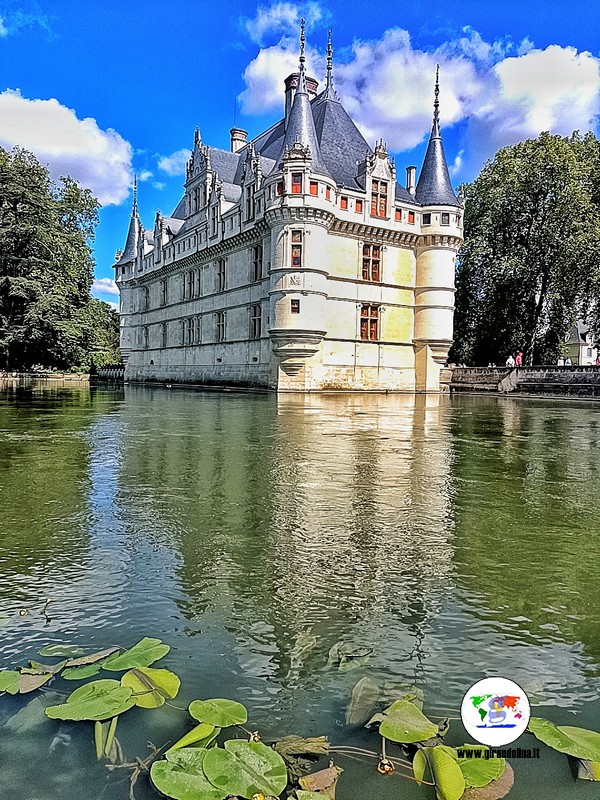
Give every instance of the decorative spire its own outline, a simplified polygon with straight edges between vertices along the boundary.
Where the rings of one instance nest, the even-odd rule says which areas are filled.
[[[434,95],[434,109],[432,131],[432,137],[440,137],[439,112],[439,63],[436,68],[436,75]]]
[[[299,67],[299,78],[297,92],[307,92],[306,80],[305,63],[306,60],[305,55],[305,45],[306,41],[305,32],[305,20],[303,17],[300,21],[300,44]]]
[[[138,216],[138,206],[137,199],[138,183],[137,174],[134,175],[133,192],[133,197],[132,216]]]
[[[339,100],[334,86],[333,77],[333,59],[332,36],[332,31],[330,28],[328,32],[327,55],[326,80],[326,84],[323,96],[326,99]]]
[[[137,198],[137,175],[134,175],[133,190],[133,197],[131,217],[127,234],[126,241],[123,251],[117,263],[124,264],[135,260],[137,255],[138,243],[140,239],[141,223],[139,216]]]
[[[441,136],[439,118],[439,64],[436,71],[433,120],[430,138],[416,189],[416,200],[423,205],[442,205],[459,206],[460,204],[454,193],[451,182]]]

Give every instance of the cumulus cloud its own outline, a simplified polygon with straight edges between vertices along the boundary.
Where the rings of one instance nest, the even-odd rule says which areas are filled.
[[[9,149],[16,144],[33,152],[41,162],[48,165],[53,178],[69,175],[91,190],[103,205],[119,204],[127,198],[133,177],[131,164],[132,146],[113,129],[102,130],[93,118],[79,119],[74,111],[60,104],[57,99],[27,99],[17,90],[7,90],[0,94],[0,145]]]
[[[539,50],[528,37],[517,43],[506,37],[489,43],[474,29],[467,27],[434,50],[415,48],[408,32],[399,28],[388,29],[379,40],[355,40],[344,63],[336,63],[334,71],[336,86],[346,108],[370,143],[381,137],[393,151],[408,151],[424,140],[431,128],[433,92],[436,64],[440,65],[442,127],[446,129],[460,123],[463,139],[460,152],[452,166],[453,175],[465,169],[477,168],[500,147],[537,135],[543,130],[566,135],[575,129],[594,130],[600,110],[600,60],[589,52],[579,52],[573,47],[554,45]],[[240,96],[244,113],[262,113],[283,107],[283,79],[297,68],[298,45],[295,39],[283,37],[277,44],[262,48],[245,70],[246,88]],[[317,78],[324,72],[324,56],[313,51],[311,65]]]
[[[298,5],[290,2],[279,2],[266,6],[259,6],[255,17],[244,21],[246,30],[252,40],[260,45],[264,44],[267,39],[290,35],[298,37],[300,21],[301,17],[305,19],[307,31],[311,30],[316,24],[324,20],[325,14],[318,2],[310,2]]]
[[[149,170],[142,170],[139,174],[138,178],[140,182],[144,182],[147,181],[153,177],[153,173]]]
[[[92,290],[93,293],[114,295],[118,295],[119,291],[115,281],[109,278],[97,278],[93,281]]]
[[[45,30],[48,34],[51,34],[48,18],[38,10],[29,12],[21,9],[5,12],[0,19],[0,37],[4,37],[13,34],[15,34],[24,29],[36,27],[40,27]]]
[[[187,162],[190,157],[190,150],[185,148],[174,152],[169,156],[160,157],[158,163],[158,168],[165,172],[170,176],[175,176],[184,175]]]

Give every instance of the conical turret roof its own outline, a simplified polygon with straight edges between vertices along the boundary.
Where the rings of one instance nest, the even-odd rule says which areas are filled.
[[[416,200],[423,205],[447,205],[458,206],[459,204],[452,187],[440,131],[439,118],[439,65],[436,74],[434,110],[432,129],[422,168],[416,188]]]
[[[134,189],[132,209],[130,221],[124,249],[118,261],[119,264],[124,264],[135,260],[137,252],[141,226],[138,209],[137,200],[137,176],[134,179]]]

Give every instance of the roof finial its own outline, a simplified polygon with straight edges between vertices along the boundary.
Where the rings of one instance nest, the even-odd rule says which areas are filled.
[[[300,21],[300,44],[299,67],[299,77],[297,91],[307,93],[305,67],[305,45],[306,41],[305,32],[305,20],[303,17]]]
[[[434,110],[432,132],[432,136],[440,136],[439,117],[439,63],[436,68],[436,77],[434,95],[435,96],[434,103]]]
[[[133,191],[133,195],[132,216],[137,215],[138,211],[137,198],[138,182],[137,178],[137,174],[134,174]]]
[[[330,88],[332,81],[333,60],[332,37],[332,29],[329,29],[328,32],[327,55],[327,67],[326,84],[326,88]]]

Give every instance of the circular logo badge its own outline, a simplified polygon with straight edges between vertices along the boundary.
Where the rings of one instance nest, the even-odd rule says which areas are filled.
[[[493,747],[501,747],[514,741],[525,731],[530,717],[530,706],[525,692],[513,681],[500,677],[490,677],[475,683],[464,696],[461,707],[461,719],[468,733],[478,742]]]

